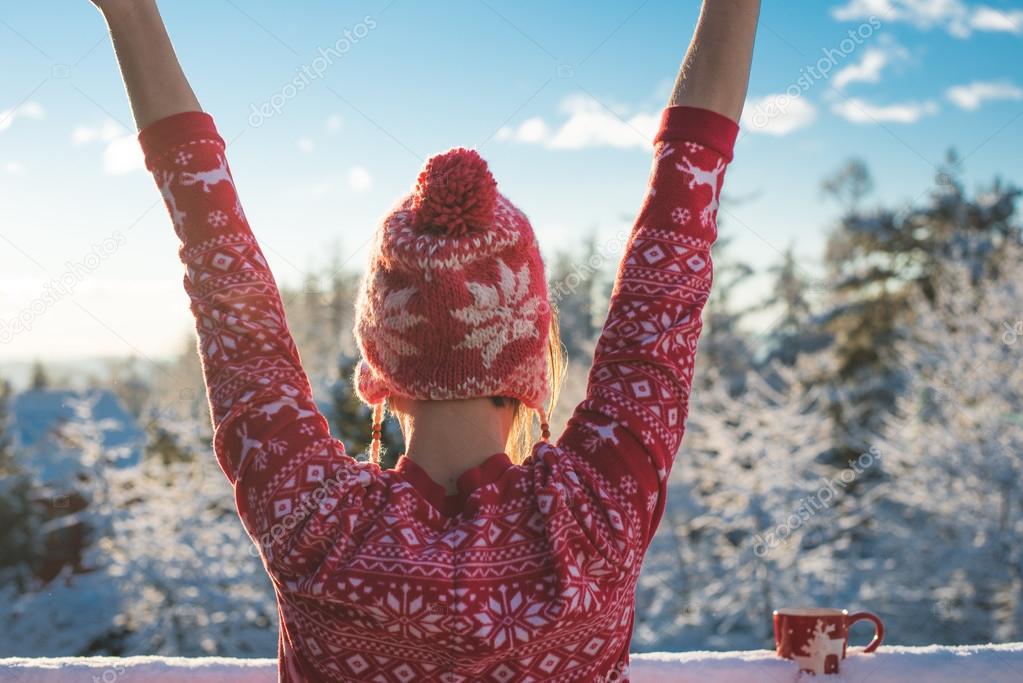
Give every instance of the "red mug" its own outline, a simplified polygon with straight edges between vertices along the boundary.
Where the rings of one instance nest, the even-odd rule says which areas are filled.
[[[866,653],[873,652],[883,641],[884,627],[880,618],[870,612],[858,612],[851,615],[845,609],[815,608],[786,608],[773,611],[773,621],[777,655],[798,662],[801,671],[817,674],[833,674],[839,672],[839,663],[846,655],[849,627],[859,620],[869,620],[875,625],[875,636],[862,651]]]

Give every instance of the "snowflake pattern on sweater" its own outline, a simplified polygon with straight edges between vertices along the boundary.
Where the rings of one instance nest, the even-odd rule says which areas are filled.
[[[165,200],[179,238],[213,423],[215,456],[234,488],[238,511],[274,583],[280,614],[280,675],[282,681],[439,681],[443,683],[628,680],[628,650],[634,619],[634,592],[644,554],[663,513],[666,481],[682,439],[703,308],[711,288],[711,256],[719,194],[738,128],[731,120],[703,109],[669,106],[661,120],[648,192],[620,263],[606,324],[597,346],[586,395],[555,444],[539,443],[522,465],[500,452],[458,478],[458,493],[449,495],[404,455],[393,471],[349,457],[317,408],[286,321],[278,288],[243,213],[226,160],[224,143],[208,114],[179,114],[153,124],[140,135],[148,165]]]

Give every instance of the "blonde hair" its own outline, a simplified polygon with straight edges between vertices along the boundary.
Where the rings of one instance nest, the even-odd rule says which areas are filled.
[[[495,396],[490,399],[499,407],[504,407],[509,400],[515,406],[512,424],[506,444],[506,452],[513,463],[520,464],[530,455],[537,438],[535,427],[540,426],[539,413],[517,399]],[[557,310],[552,305],[547,347],[549,401],[545,409],[545,416],[548,422],[553,414],[559,397],[566,369],[566,354],[561,339]],[[389,399],[385,400],[373,407],[372,414],[373,433],[371,437],[370,460],[379,464],[381,429],[385,411],[394,414]]]
[[[566,354],[561,341],[557,310],[551,307],[551,321],[547,345],[549,401],[545,409],[548,422],[554,412],[562,385],[566,368]],[[516,464],[520,464],[531,454],[533,446],[537,440],[534,427],[539,421],[533,422],[538,413],[520,401],[515,400],[515,411],[506,449],[511,461]]]

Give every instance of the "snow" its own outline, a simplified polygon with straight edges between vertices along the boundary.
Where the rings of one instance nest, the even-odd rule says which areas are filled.
[[[82,472],[82,454],[68,438],[85,435],[97,442],[99,458],[114,468],[134,467],[139,464],[147,436],[110,390],[97,389],[81,391],[40,389],[21,392],[12,400],[10,433],[13,447],[21,453],[21,464],[34,472],[38,481],[46,485],[65,485]]]
[[[253,544],[238,521],[229,485],[212,457],[164,464],[152,458],[138,467],[122,469],[103,459],[102,434],[97,430],[74,431],[80,473],[77,489],[90,504],[76,516],[86,523],[95,541],[85,548],[81,562],[86,571],[74,572],[68,566],[57,578],[43,585],[33,581],[23,590],[0,577],[0,656],[39,656],[125,653],[173,656],[259,656],[276,652],[278,622],[273,590]]]
[[[0,682],[55,683],[93,680],[110,683],[124,677],[134,680],[144,680],[150,683],[169,683],[181,681],[185,677],[193,683],[230,683],[234,681],[252,683],[277,681],[277,660],[261,659],[238,659],[218,657],[194,658],[140,656],[123,658],[110,657],[30,659],[26,658],[0,659]]]
[[[149,657],[95,658],[0,659],[0,683],[61,683],[90,680],[113,683],[123,677],[153,683],[170,683],[188,679],[190,683],[273,682],[277,680],[276,660],[260,659]],[[1023,642],[998,645],[969,646],[883,647],[875,654],[863,654],[852,647],[839,675],[819,677],[821,681],[840,683],[893,683],[925,681],[929,683],[963,683],[967,681],[984,681],[988,683],[1017,683],[1023,679]],[[650,653],[633,655],[631,677],[632,683],[746,683],[766,680],[775,683],[800,683],[817,678],[799,674],[794,663],[777,658],[772,651],[759,650],[743,652]]]
[[[932,301],[913,300],[914,324],[894,349],[904,376],[893,411],[851,440],[861,449],[835,462],[835,425],[827,412],[837,406],[854,417],[850,387],[818,380],[839,375],[830,351],[800,355],[794,366],[747,374],[745,389],[735,397],[719,365],[703,367],[704,383],[694,391],[687,436],[671,474],[664,516],[645,559],[638,587],[633,651],[748,650],[769,647],[773,637],[770,615],[773,609],[808,605],[869,610],[883,618],[888,644],[920,646],[930,643],[968,644],[1023,641],[1023,506],[1019,505],[1023,466],[1023,333],[1019,303],[1023,295],[1023,281],[1017,275],[973,287],[969,268],[950,268]],[[864,375],[860,388],[879,396],[880,373]],[[871,633],[867,625],[856,625],[850,640],[865,645]]]
[[[1023,321],[1021,315],[1023,250],[1016,246],[1002,254],[1001,276],[977,282],[974,264],[943,268],[932,298],[911,299],[912,319],[900,323],[889,350],[900,373],[866,369],[849,379],[832,340],[808,353],[807,336],[793,336],[790,365],[747,365],[747,342],[731,333],[727,314],[714,316],[704,336],[686,439],[671,475],[665,511],[639,577],[633,653],[634,681],[795,681],[794,665],[763,651],[772,644],[771,610],[781,607],[809,605],[871,610],[885,620],[886,640],[877,656],[852,655],[838,680],[1023,681],[1020,644],[998,647],[975,644],[1023,642],[1023,457]],[[108,390],[24,391],[9,403],[11,452],[23,472],[0,478],[0,544],[0,658],[124,654],[124,659],[0,660],[0,680],[91,680],[119,680],[126,671],[138,671],[142,680],[183,680],[183,666],[198,666],[196,680],[275,680],[275,662],[257,659],[166,659],[170,657],[265,657],[276,652],[278,620],[272,585],[233,508],[233,493],[211,453],[208,411],[193,343],[173,378],[137,405],[118,383],[126,408]],[[320,296],[294,298],[314,312],[290,319],[304,340],[303,355],[323,396],[322,407],[343,434],[354,419],[367,426],[367,414],[339,405],[349,374],[332,371],[333,339],[348,301],[326,289]],[[585,330],[566,340],[578,358],[592,355],[592,320],[566,304],[563,330]],[[566,390],[551,424],[562,424],[583,393],[589,366],[570,363]],[[73,555],[55,579],[32,573],[46,558]],[[840,440],[854,452],[838,452],[835,413],[860,430]],[[88,532],[78,553],[63,553],[76,525]],[[869,626],[857,625],[850,639],[858,647],[869,640]],[[69,493],[88,503],[84,509],[68,508]],[[877,419],[860,419],[864,405],[876,407]],[[920,647],[928,643],[969,644],[962,647]]]
[[[772,651],[663,653],[633,654],[633,683],[748,683],[752,681],[768,681],[780,683],[819,680],[840,683],[893,683],[909,681],[925,681],[929,683],[964,683],[970,681],[984,681],[988,683],[1017,683],[1023,679],[1023,643],[970,646],[882,647],[875,654],[864,654],[856,648],[850,648],[849,655],[841,664],[841,674],[830,676],[799,675],[795,663],[777,658]]]

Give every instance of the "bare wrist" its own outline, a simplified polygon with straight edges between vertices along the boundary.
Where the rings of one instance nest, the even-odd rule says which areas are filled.
[[[156,0],[105,0],[99,6],[102,13],[112,31],[139,18],[157,11]]]

